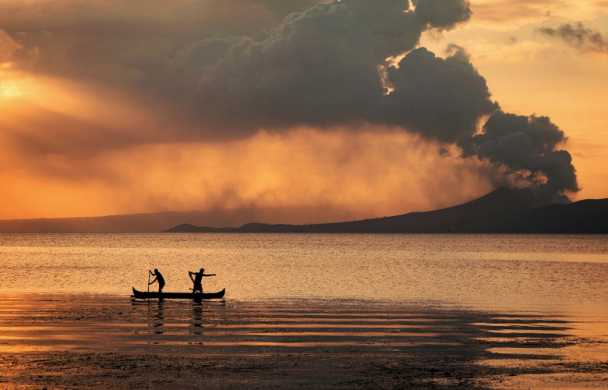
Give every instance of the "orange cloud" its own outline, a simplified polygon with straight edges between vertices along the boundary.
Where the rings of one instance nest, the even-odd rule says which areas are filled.
[[[300,211],[288,214],[269,211],[264,217],[273,222],[312,222],[383,215],[445,206],[478,196],[493,188],[488,167],[477,161],[438,153],[442,145],[393,128],[356,123],[356,130],[346,128],[346,123],[325,128],[273,128],[271,121],[259,126],[267,130],[239,133],[239,126],[211,128],[204,118],[189,118],[182,111],[201,114],[198,106],[181,109],[183,94],[200,92],[199,62],[189,68],[196,77],[188,78],[180,71],[170,74],[180,82],[168,87],[164,65],[179,63],[176,53],[184,53],[205,64],[208,59],[196,57],[199,41],[215,31],[258,34],[269,23],[281,19],[265,5],[270,4],[281,16],[291,10],[273,0],[238,0],[248,5],[235,14],[236,6],[215,1],[180,1],[177,14],[170,14],[155,0],[144,13],[135,3],[120,7],[121,2],[67,0],[58,2],[39,1],[20,8],[18,2],[0,3],[0,27],[11,30],[11,36],[0,31],[0,144],[4,152],[0,172],[6,202],[0,206],[0,218],[78,216],[168,210],[274,210],[280,208]],[[545,69],[526,73],[520,68],[531,64],[525,59],[490,52],[499,64],[474,60],[497,91],[503,108],[515,107],[515,112],[551,113],[558,100]],[[561,8],[561,0],[537,0],[521,3],[493,0],[472,4],[476,16],[500,25],[501,19],[543,15],[547,8]],[[285,107],[294,110],[315,102],[335,113],[335,103],[326,84],[320,84],[318,96],[310,94]],[[443,103],[429,109],[412,109],[436,119],[455,105]],[[395,107],[395,116],[421,100],[421,88],[413,88],[411,104]],[[244,107],[257,114],[256,108],[238,104],[217,113],[221,120]],[[428,90],[440,96],[452,95],[456,102],[464,100],[461,93],[446,94],[430,81]],[[291,88],[282,89],[269,104],[286,101],[295,92]],[[277,56],[279,66],[265,74],[270,78],[285,69],[283,57]],[[410,73],[391,70],[407,87]],[[482,33],[465,30],[472,37],[472,53]],[[349,108],[358,91],[341,95]],[[376,26],[384,43],[385,24],[381,19]],[[468,62],[463,53],[455,63],[460,70]],[[369,81],[376,87],[377,77],[372,66]],[[193,12],[189,5],[202,7],[210,13]],[[209,88],[210,101],[217,97],[218,88]],[[247,71],[242,76],[252,80],[260,75]],[[219,83],[222,90],[241,86]],[[11,18],[3,10],[21,10]],[[506,56],[519,65],[516,69],[505,61]],[[311,86],[310,80],[304,76],[301,86]],[[318,61],[320,72],[325,72],[325,62]],[[283,88],[286,81],[280,78],[275,84]],[[433,125],[431,131],[442,131],[441,125]],[[262,100],[254,92],[250,102]],[[360,55],[358,45],[351,54]],[[558,73],[568,74],[561,65]],[[301,75],[299,67],[291,73]],[[427,65],[419,74],[430,71]],[[153,90],[164,91],[160,97]],[[243,94],[236,93],[238,103]]]
[[[527,19],[540,17],[549,15],[554,7],[560,8],[566,6],[562,0],[527,0],[524,2],[516,2],[508,0],[493,0],[485,2],[474,2],[473,9],[475,16],[481,20],[512,22],[519,19]]]
[[[10,167],[0,174],[9,201],[0,210],[0,218],[76,216],[167,210],[171,210],[302,209],[308,210],[306,215],[293,215],[278,222],[312,222],[330,220],[335,217],[356,218],[435,208],[466,200],[489,191],[492,186],[474,161],[440,156],[437,146],[406,134],[371,128],[354,136],[346,131],[323,132],[310,129],[302,129],[286,133],[263,132],[251,138],[220,144],[162,144],[127,148],[72,161],[55,155],[32,164],[14,157]],[[62,171],[61,175],[48,175],[49,165]],[[309,210],[317,208],[317,212],[311,215]]]

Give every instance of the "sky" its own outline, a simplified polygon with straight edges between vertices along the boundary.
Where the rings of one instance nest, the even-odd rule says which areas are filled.
[[[169,7],[160,0],[0,0],[0,180],[2,187],[0,219],[70,217],[165,211],[282,210],[280,216],[266,213],[270,222],[306,223],[387,215],[443,207],[470,200],[500,186],[536,188],[552,201],[608,197],[608,113],[608,0],[418,0],[411,3],[405,0],[174,0]]]

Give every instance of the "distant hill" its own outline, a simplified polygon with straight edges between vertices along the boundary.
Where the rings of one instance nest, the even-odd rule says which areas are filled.
[[[99,217],[17,220],[0,220],[0,233],[124,233],[193,232],[255,233],[259,232],[282,233],[302,232],[319,233],[527,233],[608,233],[608,200],[587,200],[565,205],[547,205],[531,191],[500,189],[485,196],[464,204],[435,211],[410,213],[401,215],[347,222],[299,225],[250,223],[235,228],[218,226],[238,226],[246,221],[267,220],[292,220],[319,220],[318,209],[274,209],[270,210],[244,209],[209,212],[197,211],[103,216]],[[333,215],[337,220],[345,217],[337,212]]]
[[[237,228],[217,228],[196,226],[189,224],[178,225],[167,232],[175,232],[291,233],[608,233],[608,199],[600,200],[586,200],[569,204],[543,205],[531,190],[511,190],[503,188],[468,203],[435,211],[410,213],[402,215],[346,222],[306,225],[277,225],[257,223],[247,224]]]
[[[40,219],[8,220],[0,221],[0,232],[7,233],[121,233],[138,232],[143,233],[163,231],[176,224],[186,221],[193,223],[202,223],[206,220],[195,213],[180,213],[168,212],[166,213],[136,214],[130,215],[118,215],[95,217]]]
[[[253,207],[244,207],[226,210],[221,209],[204,211],[168,212],[116,215],[89,217],[61,218],[33,219],[0,220],[0,233],[152,233],[163,232],[178,224],[188,223],[194,225],[219,226],[237,226],[253,220],[307,221],[324,219],[331,220],[341,219],[351,214],[346,210],[310,207],[278,207],[261,209]]]

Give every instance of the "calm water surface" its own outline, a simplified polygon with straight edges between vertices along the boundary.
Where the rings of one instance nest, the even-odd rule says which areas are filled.
[[[147,270],[156,267],[161,269],[167,280],[166,291],[187,291],[191,286],[186,272],[203,266],[218,277],[206,279],[206,290],[226,288],[230,299],[251,300],[274,298],[325,298],[378,300],[437,301],[468,305],[492,305],[520,308],[527,305],[574,305],[581,308],[608,302],[608,236],[378,235],[187,235],[152,234],[148,235],[0,235],[0,276],[2,292],[82,293],[128,295],[132,286],[146,290]]]
[[[605,368],[608,361],[608,236],[379,235],[154,235],[0,235],[0,352],[121,350],[140,353],[211,354],[268,353],[282,350],[329,354],[351,354],[342,359],[352,362],[359,353],[370,353],[391,360],[396,356],[435,361],[436,357],[451,356],[455,361],[470,362],[499,370],[504,368],[561,374],[563,369],[570,379],[591,372],[607,376]],[[218,277],[208,279],[205,290],[227,289],[226,300],[213,302],[130,302],[131,286],[146,290],[147,269],[158,267],[167,279],[166,291],[187,291],[191,286],[186,272],[203,266]]]

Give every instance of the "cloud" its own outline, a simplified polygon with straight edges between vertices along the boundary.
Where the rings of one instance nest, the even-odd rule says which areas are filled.
[[[443,1],[444,9],[433,0],[418,0],[415,9],[405,10],[403,0],[386,0],[371,2],[364,0],[350,0],[328,4],[320,4],[302,13],[293,14],[263,40],[244,39],[236,43],[224,42],[226,54],[218,63],[203,68],[199,75],[198,110],[203,118],[214,118],[214,127],[229,125],[238,131],[249,131],[261,128],[287,128],[301,125],[326,127],[349,124],[355,127],[364,123],[401,126],[436,139],[452,141],[462,132],[472,132],[478,117],[491,111],[493,106],[484,80],[460,53],[444,60],[423,49],[414,50],[423,31],[429,28],[449,28],[466,19],[470,14],[467,2],[459,0]],[[217,41],[207,41],[199,46],[202,52],[180,61],[190,64],[196,61],[191,58],[210,58],[202,53],[217,49]],[[378,73],[379,66],[384,66],[387,80],[395,89],[394,93],[386,95]],[[388,66],[386,58],[408,52],[396,66]]]
[[[34,2],[28,6],[0,5],[0,15],[12,15],[0,19],[0,24],[23,49],[16,60],[25,70],[94,83],[111,85],[163,101],[180,116],[192,118],[206,137],[228,138],[248,134],[260,127],[277,127],[305,124],[328,126],[367,120],[353,117],[353,112],[375,109],[382,93],[377,70],[387,57],[414,49],[423,31],[433,28],[448,29],[470,17],[469,2],[462,0],[416,0],[415,9],[408,9],[407,0],[348,0],[310,5],[311,1],[238,0],[238,4],[215,0],[179,1],[174,12],[168,13],[154,1],[145,5],[146,12],[141,12],[141,2],[63,0]],[[290,13],[277,27],[262,32],[288,12]]]
[[[565,140],[561,131],[556,130],[547,118],[509,116],[497,110],[498,105],[491,100],[486,82],[471,63],[463,49],[452,46],[447,58],[440,58],[424,48],[414,48],[425,28],[448,28],[470,16],[468,3],[462,1],[442,2],[443,8],[433,1],[417,1],[415,10],[401,11],[401,1],[373,2],[353,0],[328,5],[319,5],[303,13],[294,15],[263,41],[245,40],[227,47],[227,54],[220,62],[204,72],[199,86],[201,93],[201,111],[205,117],[218,116],[217,124],[235,121],[234,128],[287,128],[301,125],[323,127],[348,124],[355,127],[363,123],[394,126],[421,135],[427,139],[464,146],[466,156],[473,155],[509,169],[511,173],[532,172],[527,182],[557,193],[578,190],[575,174],[567,152],[556,149]],[[497,125],[501,130],[501,143],[508,141],[497,155],[482,140],[494,139]],[[547,137],[548,146],[543,150],[525,147],[532,137]],[[485,117],[491,117],[483,128],[483,136],[476,135],[477,126]],[[377,66],[384,66],[382,76],[389,92],[378,82]],[[396,63],[388,64],[385,59],[403,52],[407,53]],[[546,121],[546,132],[537,131],[541,122]],[[547,176],[547,183],[537,180],[537,176]],[[560,134],[559,142],[550,141],[555,134]]]
[[[21,47],[11,36],[1,29],[0,30],[0,63],[8,62],[12,60]]]
[[[351,0],[320,2],[303,1],[240,0],[236,3],[217,0],[179,0],[171,13],[159,1],[141,2],[63,0],[34,2],[22,8],[0,3],[0,26],[6,33],[2,51],[21,72],[45,76],[74,94],[68,103],[56,104],[57,94],[48,93],[43,101],[31,103],[23,121],[6,122],[5,140],[28,156],[44,156],[42,167],[69,176],[70,166],[85,175],[91,158],[101,161],[112,152],[129,161],[129,152],[144,147],[206,143],[229,146],[264,133],[287,135],[305,126],[329,137],[339,130],[353,154],[343,153],[350,163],[365,145],[347,142],[364,134],[389,131],[421,138],[419,145],[440,144],[435,150],[438,161],[481,161],[470,166],[479,171],[473,175],[520,176],[526,184],[545,188],[556,194],[577,190],[576,177],[567,152],[559,149],[566,138],[547,118],[514,116],[502,112],[492,98],[486,82],[463,49],[452,45],[444,58],[419,45],[423,32],[449,30],[471,18],[469,1],[459,0]],[[95,164],[93,171],[105,180],[112,175],[126,182],[124,173]],[[166,173],[189,168],[181,165],[168,171],[159,170],[165,185],[173,179]],[[248,187],[247,178],[241,176],[230,184],[233,188]],[[444,151],[462,147],[464,160],[448,158],[457,154]],[[266,159],[271,152],[260,145],[256,158]],[[395,169],[406,171],[410,168],[394,156]],[[318,177],[309,175],[303,183],[319,182]],[[229,185],[216,180],[209,183],[224,189]],[[331,160],[327,166],[336,167],[341,159]],[[317,151],[307,148],[307,153],[314,157]],[[265,170],[256,177],[272,176]],[[409,147],[401,153],[415,155]],[[317,169],[315,164],[307,164],[305,169]],[[290,183],[287,177],[281,176],[282,184]],[[194,175],[205,169],[201,164]],[[281,191],[290,185],[277,185]],[[188,149],[193,154],[203,149]],[[142,158],[145,167],[151,162]]]
[[[477,156],[499,165],[508,167],[511,172],[517,172],[527,176],[529,180],[543,183],[546,190],[553,194],[558,194],[565,190],[575,192],[579,190],[576,175],[571,156],[567,151],[558,149],[559,145],[566,141],[564,133],[546,117],[529,116],[529,117],[505,113],[497,110],[484,125],[483,132],[461,143],[465,156]]]
[[[476,19],[482,21],[488,21],[498,23],[512,23],[516,21],[534,19],[539,19],[544,18],[550,15],[555,11],[562,10],[569,5],[562,0],[529,0],[523,1],[501,0],[489,0],[491,1],[479,2],[473,3],[473,11]]]
[[[297,129],[281,133],[260,132],[253,136],[225,143],[182,143],[136,146],[67,160],[60,155],[41,155],[36,158],[4,155],[0,173],[5,201],[0,206],[0,219],[22,216],[47,217],[100,215],[165,210],[185,211],[196,210],[218,213],[217,226],[246,223],[256,219],[271,222],[307,223],[340,219],[363,218],[400,213],[406,210],[428,210],[466,201],[492,190],[486,179],[488,170],[475,159],[462,159],[456,155],[443,157],[437,153],[438,145],[413,135],[384,128],[368,127],[355,133],[347,129],[337,129],[329,133],[311,129]],[[239,214],[228,219],[219,217],[227,212]],[[440,191],[445,186],[450,186],[452,191]]]
[[[404,1],[384,0],[377,2],[352,0],[327,4],[320,4],[301,13],[293,14],[261,41],[246,38],[227,46],[225,57],[200,73],[198,105],[206,118],[217,116],[216,122],[225,122],[226,117],[235,122],[233,126],[240,129],[272,128],[299,125],[328,126],[366,121],[369,108],[383,96],[377,69],[389,56],[413,49],[418,42],[423,26],[414,13],[406,10]],[[202,45],[204,51],[209,46]],[[198,57],[207,57],[199,53]]]
[[[453,1],[435,0],[412,0],[416,15],[421,22],[426,25],[441,29],[449,29],[453,27],[458,23],[467,21],[471,16],[471,12],[470,5],[468,0]]]
[[[30,2],[0,2],[0,29],[4,31],[23,48],[16,58],[22,68],[49,75],[114,83],[120,86],[149,87],[174,75],[167,74],[166,66],[176,51],[204,37],[257,35],[276,24],[289,13],[312,6],[315,0],[289,0],[280,4],[275,0],[233,0],[229,2],[218,0],[177,0],[172,3],[171,11],[167,11],[165,3],[159,0],[144,1],[136,0],[127,2],[116,0],[38,0]]]
[[[382,121],[423,135],[428,138],[448,143],[453,143],[462,138],[467,138],[473,135],[480,117],[491,113],[497,107],[490,99],[490,94],[485,80],[471,64],[465,52],[457,48],[445,59],[436,56],[425,48],[419,48],[406,55],[396,68],[390,68],[388,74],[395,91],[387,96],[382,97],[377,111],[373,120],[378,122]]]
[[[572,24],[568,23],[555,27],[543,27],[538,30],[543,34],[549,37],[560,39],[567,44],[582,51],[588,51],[604,53],[608,53],[608,40],[599,32],[587,27],[582,22]]]

